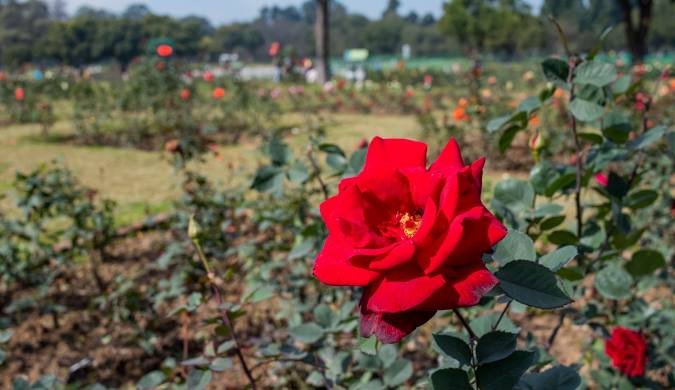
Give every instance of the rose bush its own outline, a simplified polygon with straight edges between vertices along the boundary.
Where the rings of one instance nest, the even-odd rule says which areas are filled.
[[[356,177],[345,179],[339,184],[339,193],[321,204],[321,213],[330,233],[314,265],[314,275],[325,284],[344,286],[364,286],[361,302],[361,335],[365,337],[374,335],[384,343],[395,343],[432,317],[436,311],[475,305],[498,281],[486,268],[481,257],[506,235],[506,229],[483,205],[480,198],[484,157],[466,166],[463,162],[458,144],[452,139],[430,167],[426,166],[426,144],[404,139],[383,139],[376,136],[370,144],[363,171]]]

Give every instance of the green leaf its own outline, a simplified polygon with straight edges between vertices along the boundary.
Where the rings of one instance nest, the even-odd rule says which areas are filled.
[[[160,371],[151,371],[142,377],[139,381],[136,386],[139,390],[153,389],[163,383],[166,377],[164,373]]]
[[[214,359],[209,366],[209,369],[213,371],[220,372],[224,371],[227,369],[232,368],[232,360],[229,358],[217,357],[219,358]]]
[[[578,134],[581,139],[588,141],[595,144],[600,144],[603,142],[603,138],[600,134],[588,132],[579,132]]]
[[[399,386],[408,380],[412,376],[413,372],[412,364],[410,360],[401,358],[398,358],[390,365],[384,369],[383,376],[384,382],[387,386],[391,387],[395,387]]]
[[[513,179],[506,179],[497,183],[494,190],[494,198],[513,210],[518,211],[529,209],[531,207],[534,196],[534,190],[528,181]]]
[[[666,263],[664,256],[659,252],[655,250],[645,249],[641,249],[633,254],[630,261],[625,266],[626,270],[633,276],[642,276],[650,274],[660,268],[664,267]]]
[[[371,337],[365,338],[359,336],[357,345],[358,345],[360,351],[365,354],[373,356],[377,355],[377,340],[375,336]]]
[[[544,231],[552,229],[558,226],[563,223],[565,219],[565,218],[564,214],[559,216],[555,216],[542,220],[539,225],[541,230]]]
[[[509,122],[511,118],[511,116],[507,115],[491,119],[486,125],[486,129],[489,133],[493,133],[497,131],[502,128],[505,124]]]
[[[476,374],[478,386],[481,390],[498,390],[511,389],[515,387],[521,377],[530,366],[534,363],[535,353],[530,351],[517,351],[504,359],[483,365],[478,367]]]
[[[623,198],[627,193],[629,189],[628,182],[614,172],[610,172],[608,176],[608,182],[606,188],[607,192],[613,196],[617,198]]]
[[[10,340],[13,334],[13,331],[9,329],[5,329],[7,330],[1,330],[0,333],[0,343],[5,343]]]
[[[561,189],[565,188],[572,185],[576,180],[576,174],[571,166],[569,169],[564,171],[565,173],[556,178],[546,189],[544,195],[548,197],[552,197],[555,193]]]
[[[628,144],[628,148],[635,150],[641,150],[646,148],[658,141],[663,137],[666,132],[666,126],[655,126],[644,133],[637,137]]]
[[[507,264],[494,274],[499,279],[501,287],[507,295],[517,301],[530,306],[546,309],[556,308],[570,303],[571,299],[562,291],[558,288],[555,274],[547,268],[539,264],[530,261],[518,260]]]
[[[613,64],[597,61],[587,61],[582,63],[576,68],[573,82],[576,84],[589,84],[598,87],[603,87],[613,82],[617,79],[617,73],[616,68]]]
[[[632,129],[632,126],[629,120],[623,114],[613,111],[605,115],[602,122],[603,125],[602,132],[605,137],[616,144],[622,144],[626,142]]]
[[[557,366],[540,373],[528,373],[523,376],[518,385],[519,389],[526,390],[542,390],[546,389],[555,390],[575,390],[581,385],[581,378],[574,368],[563,366]]]
[[[329,153],[326,157],[326,163],[333,169],[338,172],[344,172],[348,167],[348,163],[347,159],[343,155],[334,153]]]
[[[537,109],[541,106],[541,102],[540,102],[538,97],[534,96],[530,96],[525,99],[518,104],[517,110],[521,112],[526,112],[528,115]]]
[[[602,296],[609,299],[624,299],[630,297],[631,293],[631,286],[633,282],[632,276],[616,264],[610,264],[598,272],[595,276],[595,287]]]
[[[555,272],[559,270],[575,257],[578,255],[578,251],[576,247],[572,245],[568,245],[557,249],[553,252],[547,254],[541,257],[539,263],[545,266],[552,271]]]
[[[517,230],[510,229],[506,237],[497,244],[492,258],[501,265],[507,264],[509,262],[515,260],[529,260],[534,261],[536,258],[536,254],[533,242],[531,238],[525,234]]]
[[[324,328],[328,328],[332,326],[334,322],[333,319],[336,318],[333,314],[328,305],[324,304],[320,304],[314,308],[313,312],[315,321]]]
[[[454,336],[446,334],[434,334],[433,337],[435,344],[440,352],[441,352],[446,356],[456,360],[462,365],[469,365],[471,362],[471,350],[464,340]]]
[[[510,355],[515,351],[516,345],[517,334],[498,331],[493,331],[482,336],[478,341],[476,349],[476,354],[479,364],[484,364],[489,363],[503,359]]]
[[[274,193],[279,194],[283,188],[284,178],[285,175],[280,167],[266,165],[260,167],[256,172],[254,179],[251,185],[251,188],[261,192]]]
[[[396,360],[398,353],[397,349],[394,345],[390,344],[385,344],[379,349],[378,354],[379,359],[382,361],[384,367],[391,365]]]
[[[431,385],[434,390],[473,390],[473,388],[470,384],[468,376],[466,372],[460,369],[454,368],[442,368],[431,373],[430,378]]]
[[[291,154],[289,148],[287,144],[283,143],[283,141],[277,137],[273,137],[268,146],[267,151],[273,164],[279,166],[286,164],[290,158]]]
[[[192,369],[188,375],[186,383],[188,389],[193,390],[201,390],[207,387],[211,380],[212,374],[210,370]]]
[[[216,353],[220,355],[221,354],[223,354],[227,352],[235,347],[235,343],[234,340],[227,340],[219,345],[216,350]]]
[[[620,77],[612,84],[611,88],[614,95],[619,95],[625,93],[629,88],[631,84],[631,76],[629,75],[625,75]]]
[[[301,161],[297,160],[289,167],[288,173],[288,177],[292,182],[301,184],[306,182],[310,178],[309,172],[306,166]]]
[[[547,80],[559,86],[565,87],[567,90],[567,79],[569,72],[569,67],[566,61],[561,60],[556,58],[548,58],[542,62],[542,66],[543,72]]]
[[[604,111],[603,107],[596,103],[585,100],[578,98],[574,98],[570,104],[569,107],[570,112],[574,115],[575,118],[583,122],[590,122],[594,121],[598,119],[603,116]]]
[[[507,128],[501,135],[498,140],[499,150],[502,152],[506,151],[510,146],[513,140],[519,131],[523,130],[523,128],[519,126],[512,125]]]
[[[320,326],[315,323],[308,323],[304,324],[298,325],[289,329],[289,334],[293,337],[303,342],[311,344],[319,340],[323,336],[324,332]]]
[[[654,201],[658,198],[658,194],[656,191],[648,189],[637,191],[631,194],[624,200],[624,204],[628,207],[632,209],[639,209],[647,207],[654,203]]]
[[[319,149],[329,154],[337,154],[346,157],[345,153],[344,152],[340,147],[335,144],[328,143],[324,143],[319,145]]]
[[[575,234],[567,230],[556,230],[548,235],[549,241],[555,244],[560,246],[565,245],[573,245],[577,243],[577,238]]]

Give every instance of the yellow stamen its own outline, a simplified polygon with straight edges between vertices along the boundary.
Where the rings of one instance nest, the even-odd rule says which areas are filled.
[[[399,223],[403,233],[407,238],[412,238],[416,233],[421,225],[422,219],[421,215],[417,214],[403,213],[399,219]]]

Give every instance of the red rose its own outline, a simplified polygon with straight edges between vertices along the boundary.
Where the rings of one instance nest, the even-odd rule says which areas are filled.
[[[225,92],[224,88],[220,87],[215,87],[212,93],[212,97],[217,100],[222,98],[225,94]]]
[[[605,174],[601,172],[599,172],[594,175],[594,179],[599,186],[603,187],[607,187],[608,183],[608,176]]]
[[[614,367],[624,374],[630,377],[644,376],[646,359],[646,343],[642,334],[626,328],[617,327],[612,330],[611,337],[605,341],[605,352],[611,359],[613,367]]]
[[[161,44],[156,47],[156,52],[158,56],[163,57],[168,57],[172,55],[173,53],[173,47],[167,44]]]
[[[469,165],[464,165],[457,143],[452,138],[436,161],[426,168],[426,144],[404,139],[383,139],[376,136],[370,144],[363,171],[355,177],[342,180],[339,185],[339,193],[321,204],[320,211],[330,233],[314,264],[314,275],[325,284],[340,286],[364,286],[360,304],[361,316],[361,333],[365,338],[374,335],[384,343],[395,343],[431,318],[436,311],[475,305],[498,281],[485,267],[481,257],[506,235],[506,229],[483,205],[480,198],[484,157]]]
[[[268,50],[268,53],[270,57],[274,57],[279,53],[280,47],[280,43],[275,41],[270,46]]]
[[[23,88],[19,87],[17,88],[16,88],[14,92],[14,96],[16,101],[23,101],[25,97],[25,93]]]
[[[185,88],[181,90],[180,95],[180,99],[186,101],[184,100],[188,100],[190,98],[191,94],[190,90],[186,88]]]
[[[204,71],[203,77],[204,81],[208,82],[212,82],[214,80],[214,76],[212,72],[208,71],[206,71],[205,73]]]

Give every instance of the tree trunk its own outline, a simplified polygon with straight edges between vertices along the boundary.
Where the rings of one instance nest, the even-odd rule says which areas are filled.
[[[632,63],[638,64],[643,62],[648,52],[648,46],[647,41],[653,5],[653,0],[638,0],[637,3],[639,14],[639,18],[636,26],[632,17],[632,2],[629,0],[617,0],[622,11],[627,44],[632,56]]]
[[[330,80],[330,75],[329,58],[330,54],[329,45],[329,0],[316,0],[317,4],[316,10],[315,33],[316,63],[316,67],[318,74],[318,82],[322,84]]]

